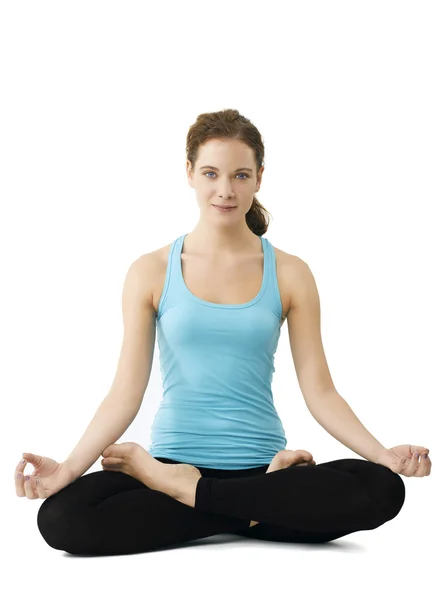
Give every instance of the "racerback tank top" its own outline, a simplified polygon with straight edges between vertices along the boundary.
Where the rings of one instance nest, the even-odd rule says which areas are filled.
[[[282,307],[276,272],[276,260],[274,248],[266,238],[261,237],[264,260],[262,285],[255,298],[244,304],[217,304],[200,299],[189,290],[183,278],[181,260],[184,239],[187,234],[183,234],[171,244],[163,289],[156,319],[156,326],[163,391],[163,398],[154,419],[151,431],[151,444],[147,451],[154,457],[164,457],[199,467],[232,470],[254,468],[270,463],[275,454],[286,447],[287,441],[282,423],[274,405],[271,385],[274,371],[274,359],[280,335]]]

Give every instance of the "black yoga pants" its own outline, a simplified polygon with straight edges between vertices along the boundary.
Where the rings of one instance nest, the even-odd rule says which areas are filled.
[[[274,541],[313,543],[327,542],[357,531],[374,529],[397,516],[405,500],[405,486],[401,476],[384,466],[362,459],[347,458],[308,466],[294,466],[268,473],[268,465],[242,470],[222,470],[197,467],[203,476],[197,483],[195,507],[188,506],[159,491],[153,490],[131,476],[117,471],[98,471],[85,474],[42,502],[37,515],[38,529],[50,547],[73,554],[94,555],[118,555],[146,552],[223,533],[231,533],[250,538]],[[167,464],[181,464],[168,458],[154,457]],[[249,528],[251,520],[260,522]]]

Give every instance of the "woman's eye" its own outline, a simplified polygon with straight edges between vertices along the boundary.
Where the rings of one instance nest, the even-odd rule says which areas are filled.
[[[248,175],[244,173],[239,173],[236,175],[244,175],[246,179],[247,177],[248,179]],[[209,174],[210,173],[214,174],[214,172],[205,172],[204,174],[205,176]]]

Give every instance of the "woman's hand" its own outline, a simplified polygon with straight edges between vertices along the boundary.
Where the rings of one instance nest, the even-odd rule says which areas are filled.
[[[430,475],[432,463],[428,456],[429,450],[423,446],[401,445],[383,451],[378,457],[376,462],[389,468],[394,472],[409,477],[422,477]],[[419,455],[421,458],[419,463]],[[424,457],[426,453],[426,458]]]
[[[23,453],[24,460],[19,463],[15,470],[15,483],[16,495],[20,497],[26,496],[28,499],[47,498],[65,487],[77,478],[69,467],[64,463],[58,463],[53,459],[29,453]],[[32,464],[35,468],[34,472],[28,476],[24,476],[24,470],[28,462]]]

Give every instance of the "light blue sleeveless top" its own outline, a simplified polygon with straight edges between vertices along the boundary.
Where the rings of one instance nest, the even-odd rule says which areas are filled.
[[[256,297],[244,304],[217,304],[197,298],[187,287],[182,275],[181,260],[184,239],[187,234],[183,234],[171,244],[163,289],[159,304],[156,325],[163,390],[163,398],[151,428],[151,444],[147,451],[154,457],[164,457],[199,467],[232,470],[253,468],[269,464],[276,453],[286,448],[287,441],[282,423],[273,402],[271,383],[275,371],[274,360],[280,334],[282,307],[276,272],[276,259],[274,249],[268,240],[260,236],[264,257],[263,283]]]

